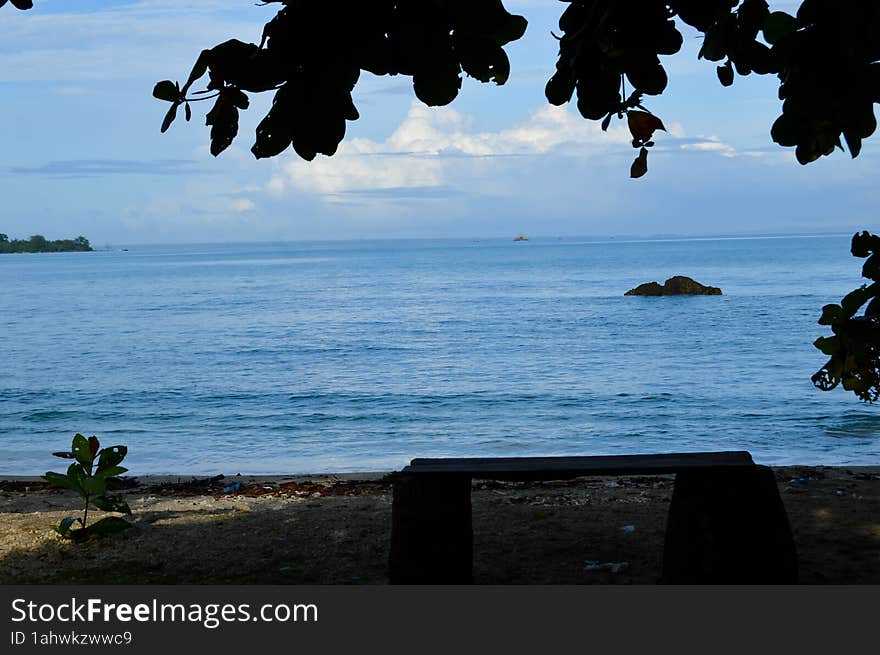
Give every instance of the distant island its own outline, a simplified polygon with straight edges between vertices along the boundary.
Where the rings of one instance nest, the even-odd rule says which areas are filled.
[[[0,254],[15,253],[74,252],[93,251],[89,240],[82,236],[70,239],[48,241],[43,235],[33,235],[28,240],[16,239],[10,240],[6,234],[0,233]]]

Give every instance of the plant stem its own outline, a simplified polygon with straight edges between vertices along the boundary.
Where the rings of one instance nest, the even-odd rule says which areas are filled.
[[[86,527],[87,523],[89,504],[89,496],[87,493],[84,497],[84,511],[82,524],[84,529]]]

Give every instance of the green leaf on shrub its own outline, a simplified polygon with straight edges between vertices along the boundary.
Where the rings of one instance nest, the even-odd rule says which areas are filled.
[[[102,478],[91,476],[87,476],[83,482],[83,487],[87,494],[91,496],[103,496],[106,492],[106,480]]]
[[[79,463],[86,467],[90,467],[94,459],[90,447],[89,440],[85,438],[82,434],[77,433],[74,437],[71,451]]]
[[[54,530],[59,533],[62,537],[66,536],[75,522],[80,521],[78,517],[69,516],[61,520],[59,524]]]
[[[93,499],[92,502],[94,506],[103,511],[114,512],[118,512],[127,514],[131,514],[131,511],[128,505],[121,496],[117,495],[115,496],[100,496]]]
[[[132,524],[120,517],[105,517],[85,528],[75,531],[76,537],[83,538],[96,534],[113,534],[131,528]]]
[[[104,468],[100,468],[94,473],[94,477],[98,478],[105,479],[118,476],[128,471],[128,469],[124,467],[116,466],[109,466]]]
[[[72,463],[68,468],[66,476],[75,486],[73,488],[83,496],[85,493],[85,486],[84,488],[85,481],[88,477],[87,473],[82,464],[76,463]]]
[[[79,492],[80,489],[76,481],[71,479],[66,475],[53,472],[47,472],[42,478],[51,484],[59,486]]]
[[[119,464],[123,460],[127,453],[127,447],[123,446],[113,446],[102,449],[99,454],[98,465],[98,470],[100,471],[106,467],[115,466]]]

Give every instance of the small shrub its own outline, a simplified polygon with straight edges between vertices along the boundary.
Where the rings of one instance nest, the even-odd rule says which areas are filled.
[[[62,537],[80,540],[95,534],[111,534],[127,529],[132,525],[122,517],[116,516],[105,517],[88,526],[88,514],[90,506],[103,511],[131,514],[130,508],[120,495],[107,495],[107,484],[109,479],[122,474],[129,470],[119,465],[127,454],[127,446],[115,446],[100,448],[99,440],[94,436],[87,438],[80,434],[75,434],[70,452],[57,452],[52,454],[60,458],[77,460],[68,467],[66,474],[47,472],[42,478],[49,483],[76,491],[83,499],[83,517],[70,516],[63,519],[55,529]],[[77,521],[82,527],[73,528]]]

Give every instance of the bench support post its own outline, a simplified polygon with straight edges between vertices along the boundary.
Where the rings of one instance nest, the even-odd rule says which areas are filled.
[[[668,584],[797,584],[797,561],[794,540],[772,470],[765,466],[721,469],[717,468],[684,470],[677,473],[668,519],[664,549],[662,582]]]
[[[395,480],[393,486],[392,527],[389,567],[390,584],[471,584],[473,580],[472,564],[473,554],[473,542],[470,476],[446,475],[413,475],[401,474]]]

